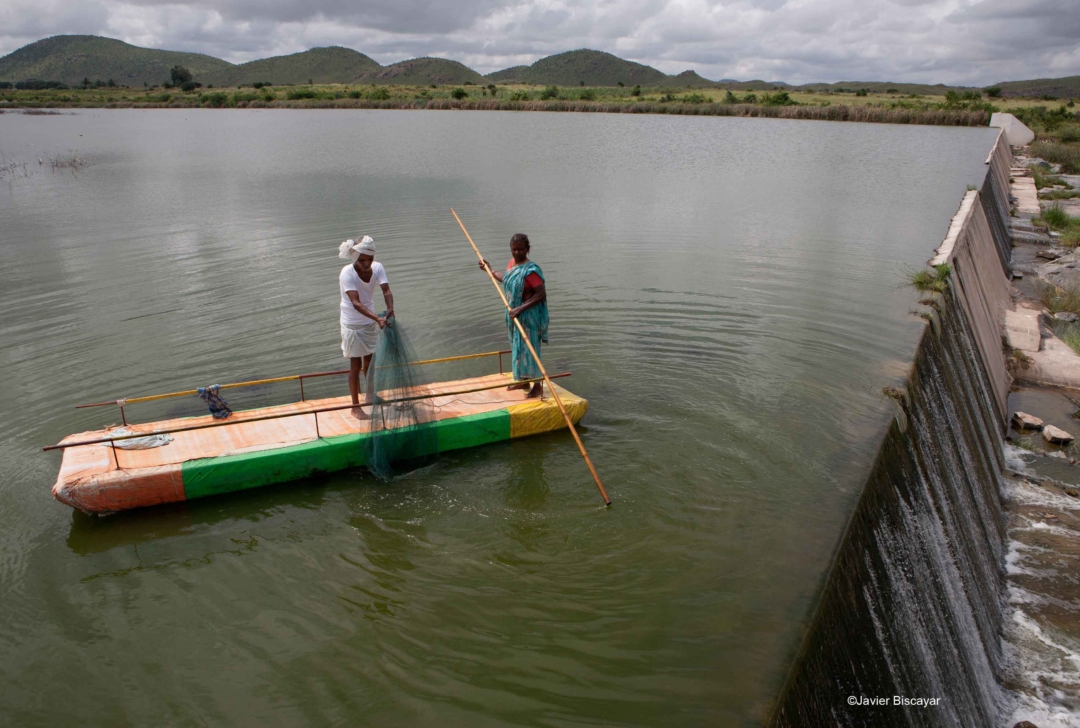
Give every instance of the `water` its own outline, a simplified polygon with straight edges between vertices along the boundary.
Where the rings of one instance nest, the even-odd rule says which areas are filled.
[[[82,173],[40,171],[0,187],[0,533],[0,719],[24,725],[190,723],[441,725],[681,725],[761,723],[779,688],[829,561],[893,409],[879,391],[902,375],[923,323],[909,315],[915,296],[900,285],[906,267],[921,265],[942,238],[967,184],[981,185],[994,130],[737,119],[482,112],[102,111],[52,117],[0,116],[0,153],[29,160],[75,150],[92,162]],[[455,206],[490,261],[504,265],[511,233],[527,232],[546,275],[553,314],[548,366],[575,372],[566,385],[591,401],[582,436],[616,504],[604,511],[568,433],[445,455],[436,464],[386,486],[359,472],[105,519],[85,517],[50,499],[59,459],[39,447],[111,420],[111,414],[70,405],[241,379],[339,368],[335,247],[343,238],[371,233],[390,277],[398,312],[423,357],[501,349],[506,338],[498,303],[447,209]],[[446,378],[490,371],[475,365],[453,365]],[[153,420],[172,410],[149,406],[131,414]]]
[[[1061,453],[1076,460],[1076,443],[1064,448],[1046,445],[1038,433],[1012,431],[1012,439],[1020,446],[1006,446],[1010,476],[1003,479],[1008,521],[1007,583],[1003,643],[1006,661],[1003,678],[1011,698],[1007,726],[1026,719],[1043,728],[1080,726],[1080,588],[1075,575],[1080,552],[1080,478],[1070,460],[1047,456],[1047,451]],[[1035,414],[1048,424],[1076,432],[1075,403],[1060,390],[1045,388],[1026,388],[1010,394],[1010,409]]]

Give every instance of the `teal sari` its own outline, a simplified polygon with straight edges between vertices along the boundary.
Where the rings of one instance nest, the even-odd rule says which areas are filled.
[[[507,311],[506,320],[512,351],[512,371],[515,380],[541,378],[541,372]],[[546,300],[523,311],[518,318],[528,335],[529,341],[539,356],[542,341],[547,344],[549,316]],[[527,276],[534,272],[544,279],[541,268],[534,262],[529,261],[505,271],[503,279],[503,290],[512,309],[521,305]]]

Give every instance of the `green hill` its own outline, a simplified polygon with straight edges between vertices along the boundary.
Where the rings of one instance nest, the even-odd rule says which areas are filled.
[[[671,77],[654,68],[599,51],[582,49],[545,57],[528,66],[515,66],[483,76],[454,60],[426,57],[416,58],[384,67],[362,53],[344,47],[327,47],[235,65],[203,54],[141,48],[113,39],[83,35],[60,35],[37,41],[0,58],[0,81],[59,81],[75,87],[85,78],[105,81],[111,79],[120,85],[135,86],[165,82],[173,65],[183,65],[204,85],[225,86],[246,85],[263,80],[275,84],[338,83],[365,83],[411,85],[482,85],[490,82],[569,86],[615,86],[620,82],[627,86],[682,88],[718,87],[741,91],[764,91],[778,87],[804,91],[868,90],[879,94],[893,89],[900,94],[941,95],[950,90],[967,91],[969,87],[905,83],[852,81],[794,86],[781,82],[722,80],[714,83],[690,70]],[[999,82],[1004,96],[1080,98],[1080,75],[1062,78]]]
[[[700,76],[692,70],[688,70],[675,76],[668,76],[662,85],[670,87],[697,88],[715,87],[719,85],[717,82],[711,81]]]
[[[119,85],[140,86],[144,83],[157,84],[169,79],[169,70],[175,65],[181,65],[191,70],[196,80],[210,73],[232,68],[228,62],[201,54],[140,48],[117,40],[94,36],[76,35],[63,35],[47,38],[23,47],[0,59],[0,80],[15,81],[30,79],[59,81],[73,86],[81,84],[84,78],[105,80],[112,79]]]
[[[422,57],[389,65],[378,70],[367,73],[357,81],[376,83],[406,85],[428,85],[432,84],[447,85],[471,83],[481,85],[486,83],[485,78],[478,73],[458,62],[446,59],[427,57]]]
[[[253,61],[201,76],[196,73],[196,81],[217,86],[249,85],[256,82],[270,82],[274,84],[306,84],[310,80],[316,83],[350,83],[369,73],[379,71],[382,67],[369,57],[354,50],[341,47],[321,47],[298,53]]]
[[[1080,76],[1072,76],[1054,79],[1040,79],[1021,81],[1002,82],[995,85],[1001,88],[1004,96],[1037,97],[1047,95],[1062,98],[1080,98]]]
[[[619,58],[611,54],[594,50],[582,49],[546,57],[537,61],[530,66],[517,66],[490,74],[486,77],[491,81],[499,83],[518,83],[540,85],[577,86],[583,82],[588,86],[615,86],[620,82],[626,85],[658,86],[663,84],[669,79],[667,75],[651,67]]]
[[[936,85],[893,82],[846,81],[834,83],[817,83],[807,84],[797,87],[797,90],[814,92],[843,90],[854,91],[865,89],[874,93],[884,93],[890,90],[894,90],[901,94],[944,95],[948,90],[963,91],[970,91],[974,88],[956,86]]]

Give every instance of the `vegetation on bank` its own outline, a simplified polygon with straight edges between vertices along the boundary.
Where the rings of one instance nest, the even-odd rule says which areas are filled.
[[[0,89],[0,109],[9,108],[366,108],[395,109],[458,109],[672,114],[761,117],[976,126],[986,125],[993,110],[1031,109],[1030,114],[1046,114],[1045,108],[1024,101],[1006,100],[993,104],[977,93],[959,94],[951,91],[939,96],[835,92],[803,93],[780,89],[742,92],[721,88],[686,88],[627,86],[538,86],[511,84],[390,85],[386,84],[311,84],[276,86],[266,81],[226,88],[197,84],[180,68],[172,68],[163,85],[140,88],[111,87],[88,80],[79,88],[46,88]]]

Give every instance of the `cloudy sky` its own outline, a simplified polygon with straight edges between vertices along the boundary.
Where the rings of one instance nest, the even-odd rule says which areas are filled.
[[[607,51],[675,74],[690,68],[710,79],[810,81],[879,80],[985,85],[998,81],[1080,74],[1080,0],[456,0],[191,0],[0,0],[0,55],[54,34],[96,34],[147,47],[201,52],[236,62],[301,51],[315,46],[340,45],[356,49],[384,64],[422,55],[453,58],[483,73],[581,47]]]

